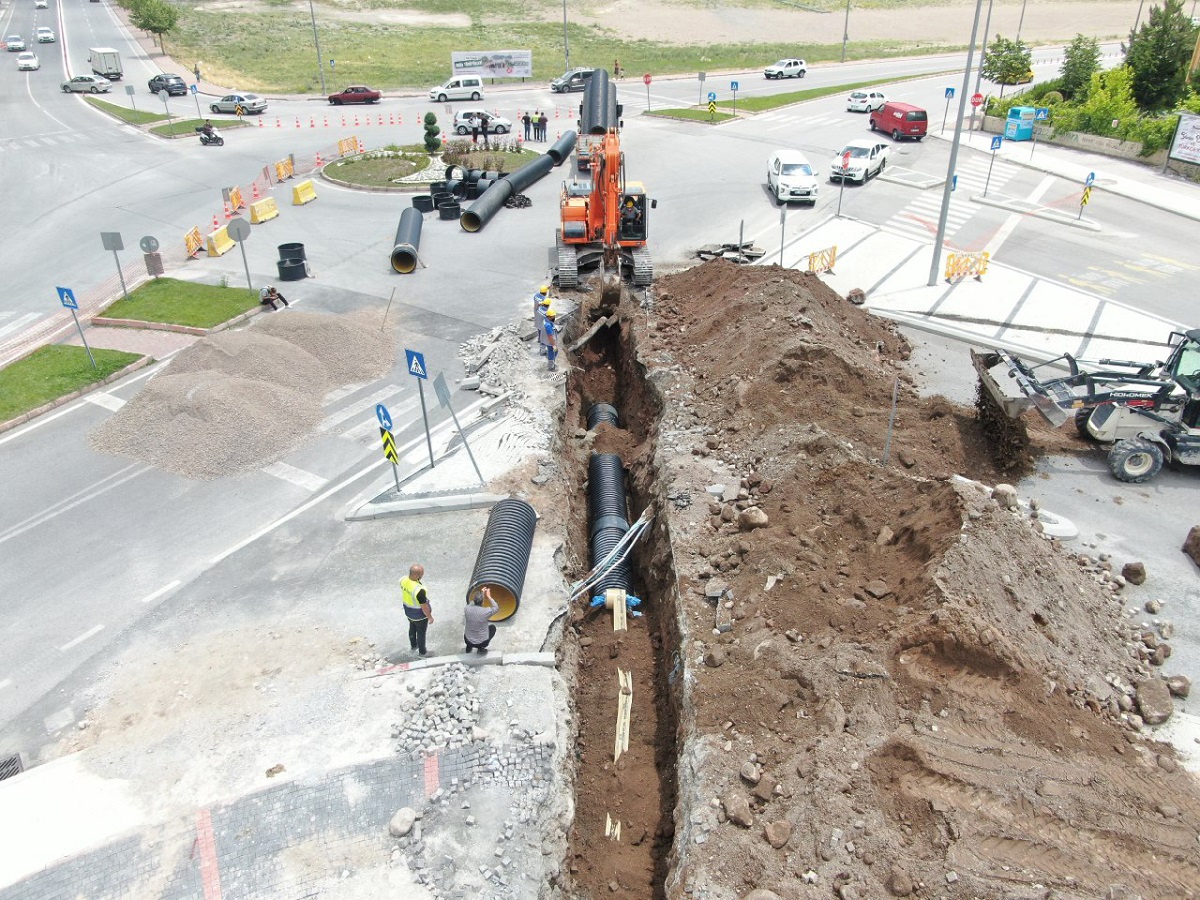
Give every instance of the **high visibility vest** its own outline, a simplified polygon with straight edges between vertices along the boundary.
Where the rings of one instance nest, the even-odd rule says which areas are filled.
[[[424,587],[422,583],[405,576],[400,581],[403,605],[409,609],[420,610],[421,604],[418,599],[417,595]]]

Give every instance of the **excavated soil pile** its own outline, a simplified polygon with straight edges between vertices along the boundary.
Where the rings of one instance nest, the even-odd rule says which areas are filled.
[[[751,268],[715,261],[660,281],[653,313],[633,312],[649,392],[662,399],[656,462],[659,516],[668,520],[677,579],[684,692],[679,719],[678,800],[673,832],[667,896],[698,898],[770,898],[916,896],[958,898],[1192,897],[1200,884],[1200,794],[1167,747],[1140,736],[1141,716],[1159,715],[1166,690],[1158,673],[1125,652],[1123,607],[1094,565],[1045,538],[1036,522],[955,473],[990,481],[997,475],[970,410],[915,396],[905,371],[906,343],[890,326],[843,301],[816,278],[776,268]],[[889,466],[881,466],[893,389],[899,377],[899,402]],[[607,788],[632,793],[642,786],[617,778]]]

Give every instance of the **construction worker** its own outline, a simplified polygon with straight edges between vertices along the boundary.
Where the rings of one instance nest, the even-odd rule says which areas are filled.
[[[542,285],[533,296],[534,308],[534,323],[536,328],[539,347],[539,355],[545,355],[547,344],[545,328],[545,311],[550,306],[549,285]]]
[[[421,582],[424,574],[423,566],[415,564],[410,567],[408,575],[400,580],[403,607],[409,626],[410,648],[422,657],[429,655],[426,648],[426,635],[428,626],[434,622],[428,597],[425,587]]]
[[[556,358],[558,350],[558,344],[557,329],[555,324],[556,314],[552,306],[547,306],[545,313],[545,328],[547,344],[548,371],[556,371]]]

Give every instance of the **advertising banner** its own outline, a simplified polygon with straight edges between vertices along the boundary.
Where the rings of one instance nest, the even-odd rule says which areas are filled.
[[[1200,116],[1184,114],[1181,117],[1170,153],[1170,158],[1191,163],[1200,164]]]
[[[500,50],[501,51],[452,52],[452,70],[454,75],[472,74],[492,78],[532,78],[532,52],[528,50]]]

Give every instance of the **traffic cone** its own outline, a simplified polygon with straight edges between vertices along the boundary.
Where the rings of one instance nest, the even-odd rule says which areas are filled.
[[[378,118],[378,124],[381,126],[385,125],[384,124],[384,118],[382,114],[380,114]]]
[[[320,153],[318,152],[316,156],[315,164],[317,168],[320,168],[323,164],[322,158]]]
[[[258,120],[258,127],[261,127],[260,128],[264,127],[264,121],[262,117],[260,116]]]
[[[277,115],[276,125],[277,129],[281,127],[281,120]]]
[[[315,128],[315,118],[310,116],[310,128]]]
[[[356,112],[354,119],[354,125],[355,127],[359,127],[359,119],[357,114]]]
[[[359,138],[355,140],[357,140],[357,153],[361,154],[365,153],[365,148],[361,139]]]
[[[556,119],[560,118],[560,114],[559,109],[556,105],[555,110],[555,117]]]
[[[220,228],[218,217],[214,214],[212,226],[212,231],[215,232]]]
[[[227,220],[231,219],[233,215],[228,200],[224,204],[224,215]]]
[[[403,117],[402,113],[398,115],[397,120],[397,124],[402,126],[404,124],[403,121]]]
[[[443,132],[441,136],[443,146],[447,145],[448,141],[447,135]]]
[[[297,129],[301,128],[301,123],[299,117],[296,117],[296,127]]]
[[[395,120],[395,116],[394,114],[390,114],[389,119],[389,125],[395,126],[394,125],[396,124]]]
[[[328,127],[328,121],[327,116],[323,116],[323,127],[327,128]]]
[[[341,119],[341,127],[345,127],[346,125],[346,121],[345,116],[346,115],[342,114]]]
[[[556,133],[556,141],[561,140],[562,135],[560,131]]]

